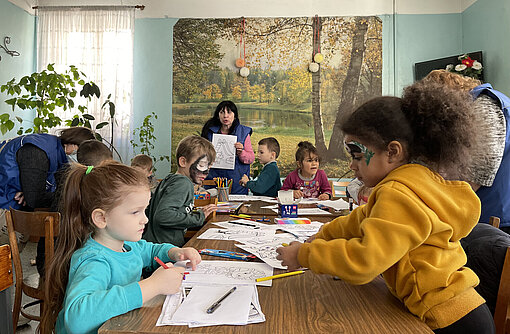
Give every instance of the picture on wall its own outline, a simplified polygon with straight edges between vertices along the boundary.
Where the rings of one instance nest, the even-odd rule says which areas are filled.
[[[348,158],[343,148],[343,136],[339,128],[341,116],[372,97],[381,95],[382,85],[382,20],[376,16],[364,17],[316,17],[277,18],[193,19],[180,19],[173,28],[173,70],[172,145],[174,149],[182,138],[191,134],[200,134],[203,125],[213,114],[218,103],[224,100],[231,100],[237,105],[241,124],[251,127],[253,132],[251,141],[255,152],[259,140],[265,137],[274,137],[280,142],[281,150],[278,164],[283,177],[296,168],[295,153],[299,141],[308,140],[318,148],[321,159],[321,167],[329,177],[339,177],[348,172]]]

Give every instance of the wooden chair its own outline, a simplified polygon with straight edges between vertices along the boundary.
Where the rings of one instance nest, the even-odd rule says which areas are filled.
[[[0,248],[0,333],[14,333],[12,325],[12,310],[10,300],[10,290],[7,289],[13,284],[12,261],[11,257],[11,253],[9,245],[2,245]]]
[[[501,334],[510,333],[510,325],[509,312],[508,312],[510,304],[510,247],[508,247],[506,253],[500,280],[496,303],[496,306],[494,314],[494,321],[496,328],[496,334]]]
[[[493,216],[491,216],[489,220],[489,224],[497,228],[499,228],[500,224],[500,218]]]
[[[217,205],[218,201],[217,197],[212,197],[208,199],[195,199],[194,202],[194,206],[197,208],[205,206],[210,204],[214,204]],[[197,227],[195,228],[187,229],[187,230],[184,236],[185,240],[189,240],[190,239],[196,234],[201,227]],[[216,213],[215,211],[207,217],[205,221],[206,222],[207,222],[212,219],[216,219]]]
[[[38,277],[24,277],[23,274],[22,266],[15,232],[38,237],[45,237],[45,272],[49,271],[49,265],[54,254],[54,237],[59,234],[60,213],[56,212],[26,212],[10,209],[6,214],[6,220],[16,279],[15,284],[15,294],[12,318],[14,328],[16,328],[20,313],[25,317],[32,320],[41,321],[40,315],[36,315],[25,312],[25,309],[40,303],[40,314],[42,314],[44,307],[44,296],[43,285],[37,274],[33,274]],[[36,299],[36,301],[21,306],[22,295],[23,293],[32,298]],[[35,287],[34,281],[39,282]]]
[[[346,198],[347,196],[347,187],[351,180],[342,180],[338,181],[329,181],[332,191],[332,198],[334,199],[343,198],[341,197]]]

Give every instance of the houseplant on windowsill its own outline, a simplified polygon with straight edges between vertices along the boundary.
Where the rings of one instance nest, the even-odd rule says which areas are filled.
[[[64,110],[76,108],[83,114],[87,111],[87,107],[83,105],[79,105],[75,106],[74,100],[79,90],[81,95],[90,101],[93,96],[100,97],[100,91],[98,86],[91,81],[86,83],[86,75],[74,66],[70,66],[64,73],[57,73],[54,69],[53,64],[49,64],[46,69],[21,78],[17,83],[15,78],[0,86],[0,90],[13,98],[4,101],[12,107],[13,113],[17,108],[23,110],[35,110],[35,115],[32,125],[26,129],[21,126],[17,133],[19,135],[26,133],[47,133],[49,129],[60,126],[62,122],[61,118],[55,114],[55,109],[61,108]],[[13,129],[16,121],[22,124],[25,120],[18,116],[12,117],[9,113],[0,114],[0,132],[3,134]]]

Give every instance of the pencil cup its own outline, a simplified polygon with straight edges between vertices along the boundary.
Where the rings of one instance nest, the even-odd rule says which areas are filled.
[[[229,188],[227,187],[218,187],[218,202],[228,202],[229,200]]]

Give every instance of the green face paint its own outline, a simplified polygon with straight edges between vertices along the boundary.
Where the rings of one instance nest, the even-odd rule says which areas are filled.
[[[375,153],[362,144],[356,141],[351,141],[349,142],[344,142],[344,146],[348,153],[352,155],[354,158],[354,153],[360,153],[364,154],[365,159],[367,166],[368,166],[371,159],[374,155]]]

